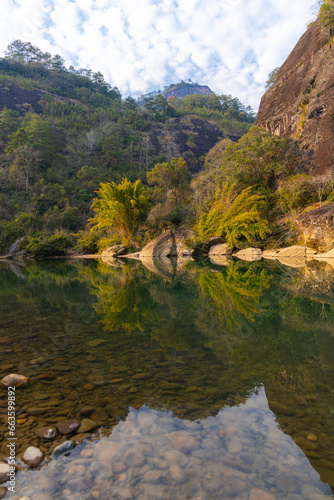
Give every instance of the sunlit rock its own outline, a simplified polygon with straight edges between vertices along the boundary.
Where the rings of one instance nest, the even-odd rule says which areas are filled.
[[[33,446],[29,446],[25,451],[22,458],[23,462],[28,465],[34,467],[34,466],[38,466],[44,459],[44,453],[39,449]]]
[[[6,387],[18,387],[24,384],[28,381],[28,377],[22,376],[24,375],[15,374],[11,374],[6,376],[1,379],[1,384],[5,386]]]

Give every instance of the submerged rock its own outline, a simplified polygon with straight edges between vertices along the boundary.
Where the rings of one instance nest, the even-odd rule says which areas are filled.
[[[90,419],[83,419],[78,430],[78,434],[85,433],[86,433],[92,430],[97,426],[96,422]]]
[[[1,384],[5,386],[6,387],[18,387],[24,384],[28,381],[28,377],[18,374],[11,374],[6,376],[1,379]]]
[[[199,443],[192,435],[187,432],[183,430],[174,432],[168,434],[168,437],[172,443],[175,449],[182,451],[190,451],[198,448],[199,447]]]
[[[56,426],[60,433],[64,435],[69,434],[76,431],[79,428],[80,424],[81,423],[75,420],[68,420],[66,421],[60,422],[56,424]]]
[[[39,449],[33,446],[29,446],[25,451],[22,458],[23,462],[28,465],[34,467],[34,466],[38,466],[44,459],[44,453]]]
[[[75,444],[71,441],[65,441],[58,446],[54,448],[52,455],[52,457],[56,458],[67,453],[72,450],[75,446]]]
[[[7,474],[10,472],[10,466],[5,462],[0,462],[0,484],[7,482],[8,478]]]
[[[34,430],[34,433],[39,437],[47,440],[51,440],[55,438],[58,433],[56,428],[54,427],[42,427]]]

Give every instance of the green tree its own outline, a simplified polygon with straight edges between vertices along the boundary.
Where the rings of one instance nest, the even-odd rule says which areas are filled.
[[[18,147],[25,144],[40,152],[41,159],[45,166],[51,165],[51,164],[58,145],[52,130],[50,121],[48,119],[36,114],[27,114],[25,117],[19,129],[9,136],[9,142],[5,152],[8,154],[14,154]]]
[[[266,87],[264,88],[268,89],[276,82],[277,76],[280,69],[280,67],[277,67],[269,73],[268,78],[266,82]]]
[[[96,216],[90,220],[93,228],[100,230],[111,230],[118,233],[125,238],[133,238],[140,223],[148,213],[149,207],[148,195],[146,190],[142,185],[139,179],[133,183],[133,184],[125,178],[118,186],[114,183],[101,183],[100,188],[97,192],[98,197],[94,199],[91,208],[96,212]]]
[[[284,139],[266,132],[263,128],[257,127],[252,127],[250,131],[239,140],[238,143],[232,143],[226,149],[222,157],[222,179],[225,181],[234,182],[243,187],[251,186],[264,187],[274,187],[278,178],[281,174],[290,172],[295,167],[298,160],[298,153],[296,144],[288,139]]]
[[[8,108],[4,107],[0,114],[0,136],[6,145],[7,144],[9,135],[16,131],[19,125],[18,112]]]
[[[262,217],[260,211],[265,203],[265,197],[257,194],[251,195],[252,187],[245,188],[239,195],[235,189],[235,184],[230,187],[226,183],[223,188],[218,187],[215,201],[211,209],[208,213],[203,213],[197,225],[197,232],[200,239],[205,240],[213,236],[220,236],[225,238],[228,244],[232,247],[237,244],[241,239],[245,239],[249,242],[257,238],[264,239],[268,231],[268,221]]]
[[[181,158],[172,158],[171,162],[158,163],[151,171],[147,173],[147,177],[149,185],[155,185],[166,192],[170,191],[171,192],[177,208],[180,204],[184,193],[188,188],[190,177],[186,162]]]

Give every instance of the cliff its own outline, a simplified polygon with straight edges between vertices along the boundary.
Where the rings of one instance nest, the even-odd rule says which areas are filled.
[[[333,119],[334,111],[334,74],[333,41],[329,39],[328,31],[320,27],[318,20],[310,25],[280,69],[275,82],[262,97],[258,114],[256,125],[264,127],[273,134],[299,140],[303,149],[309,153],[309,170],[316,175],[325,174],[332,166],[334,155],[334,123]]]
[[[181,82],[181,83],[175,85],[171,88],[170,88],[162,94],[166,99],[169,97],[173,97],[176,99],[180,98],[182,99],[187,96],[197,94],[202,94],[207,96],[213,93],[210,88],[206,85],[198,85],[190,83]]]

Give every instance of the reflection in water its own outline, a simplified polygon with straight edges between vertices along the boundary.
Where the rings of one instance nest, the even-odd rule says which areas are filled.
[[[260,303],[264,290],[269,288],[270,284],[270,279],[266,269],[258,269],[250,267],[246,270],[240,270],[237,264],[231,263],[225,272],[218,272],[214,273],[208,268],[201,269],[198,273],[198,282],[201,288],[204,297],[209,297],[213,300],[217,307],[217,312],[222,324],[226,323],[230,326],[234,323],[239,324],[238,315],[243,317],[248,320],[255,321],[255,316],[263,313],[265,309],[264,305]]]
[[[17,400],[20,422],[17,428],[17,452],[19,457],[29,445],[39,446],[49,457],[53,447],[66,438],[59,435],[49,443],[36,435],[35,430],[71,418],[93,420],[93,431],[100,440],[78,446],[69,457],[53,460],[39,471],[18,474],[19,485],[27,484],[32,500],[36,500],[36,479],[46,498],[179,498],[242,498],[253,500],[260,498],[258,490],[266,492],[266,500],[324,500],[322,494],[330,495],[328,484],[334,487],[334,272],[321,263],[312,263],[302,270],[279,267],[275,264],[234,262],[221,269],[190,263],[183,269],[173,267],[175,276],[167,280],[136,262],[117,267],[94,261],[65,263],[58,260],[11,267],[0,264],[0,367],[2,374],[17,372],[31,377],[31,384],[18,391]],[[6,442],[6,392],[0,388],[0,437]],[[194,445],[181,444],[185,432],[189,433],[186,440]],[[90,433],[83,433],[77,440],[88,439]],[[0,460],[7,458],[1,446]]]
[[[23,494],[33,495],[35,488],[34,484],[43,484],[47,493],[66,499],[79,498],[83,499],[100,498],[136,499],[157,498],[166,500],[190,498],[195,499],[216,499],[237,498],[241,500],[265,498],[271,500],[278,498],[321,498],[332,498],[330,486],[324,485],[304,454],[289,436],[280,430],[273,414],[268,407],[263,387],[251,396],[245,404],[220,410],[216,416],[192,422],[175,418],[171,412],[164,412],[143,407],[139,410],[130,409],[127,418],[115,426],[110,436],[83,445],[69,456],[53,462],[32,477],[28,475],[21,475],[18,487]]]

